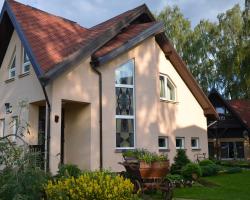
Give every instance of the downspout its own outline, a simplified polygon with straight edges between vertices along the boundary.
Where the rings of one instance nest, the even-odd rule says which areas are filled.
[[[42,88],[45,98],[48,110],[47,111],[47,118],[46,116],[47,122],[47,130],[46,147],[46,170],[47,172],[51,171],[48,169],[50,169],[49,165],[50,157],[50,123],[51,109],[51,105],[49,101],[48,95],[44,84],[41,83]]]
[[[102,76],[101,72],[97,70],[95,62],[90,62],[90,64],[94,72],[98,75],[99,79],[99,122],[100,128],[99,133],[100,141],[99,145],[100,151],[100,168],[102,171],[103,167],[103,135],[102,128],[103,130],[102,123],[103,125],[102,114]]]

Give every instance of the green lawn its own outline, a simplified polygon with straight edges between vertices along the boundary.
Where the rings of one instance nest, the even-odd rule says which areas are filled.
[[[175,189],[174,192],[174,196],[178,198],[196,199],[205,200],[231,200],[229,199],[236,200],[249,200],[250,198],[250,171],[243,171],[245,172],[234,174],[226,174],[213,177],[209,177],[205,179],[207,180],[217,184],[218,186],[209,187],[205,187],[200,185],[195,185],[191,188],[187,188]]]

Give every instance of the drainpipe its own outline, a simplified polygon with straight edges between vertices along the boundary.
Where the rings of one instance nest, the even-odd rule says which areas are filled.
[[[101,72],[97,70],[96,65],[96,63],[94,62],[90,62],[90,64],[93,70],[99,77],[99,117],[100,115],[99,119],[100,131],[99,129],[100,145],[99,143],[100,147],[99,147],[100,149],[100,168],[102,171],[103,167],[103,135],[102,128],[103,130],[102,123],[102,76]]]
[[[46,116],[47,122],[47,131],[46,146],[47,150],[46,148],[46,171],[49,172],[50,170],[49,166],[50,156],[50,123],[51,109],[51,105],[49,101],[48,95],[44,84],[41,84],[42,88],[45,98],[48,110],[47,111],[47,118]]]

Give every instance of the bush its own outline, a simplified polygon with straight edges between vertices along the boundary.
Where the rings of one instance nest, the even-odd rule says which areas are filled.
[[[75,165],[69,164],[65,164],[60,166],[59,167],[58,173],[57,177],[59,178],[66,177],[72,177],[72,176],[76,178],[76,177],[80,176],[81,172],[81,170]]]
[[[55,200],[59,199],[63,200],[70,199],[72,200],[87,199],[104,200],[102,199],[117,200],[115,199],[126,200],[137,199],[137,195],[134,195],[133,192],[134,187],[130,180],[124,178],[120,176],[112,176],[105,172],[86,172],[77,178],[72,177],[56,181],[55,182],[49,181],[45,188],[46,195],[49,200]]]
[[[189,163],[191,162],[188,158],[186,154],[185,150],[179,150],[178,149],[177,154],[174,159],[174,164],[172,164],[171,169],[171,174],[181,174],[181,169]]]
[[[200,167],[201,166],[214,165],[215,164],[212,160],[206,159],[199,162]]]
[[[183,176],[182,176],[178,174],[170,174],[166,176],[167,177],[165,178],[171,182],[181,182],[183,180]]]
[[[200,166],[202,174],[202,176],[206,177],[207,176],[212,176],[217,175],[220,169],[220,168],[219,166],[214,164],[209,164],[211,165]]]
[[[187,165],[182,168],[181,173],[184,178],[188,180],[197,180],[202,174],[201,169],[199,165],[194,163],[188,163]]]
[[[239,167],[233,167],[228,169],[224,172],[228,174],[238,173],[242,172],[242,169]]]

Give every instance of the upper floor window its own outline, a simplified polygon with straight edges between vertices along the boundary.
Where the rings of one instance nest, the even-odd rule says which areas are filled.
[[[159,78],[160,80],[160,99],[170,101],[176,101],[176,88],[174,84],[170,79],[168,76],[164,75],[161,74]]]
[[[0,138],[4,136],[5,122],[5,120],[4,119],[0,119]]]
[[[14,50],[14,53],[13,53],[9,67],[9,79],[11,79],[15,77],[16,75],[16,55]]]
[[[135,120],[134,97],[134,60],[129,60],[129,61],[118,68],[115,72],[115,82],[116,104],[116,148],[134,148],[135,146]]]
[[[22,67],[22,73],[28,73],[30,69],[30,64],[31,66],[30,61],[30,60],[27,54],[27,53],[23,47],[23,52],[22,50],[23,54],[23,59],[22,64],[23,62]]]

